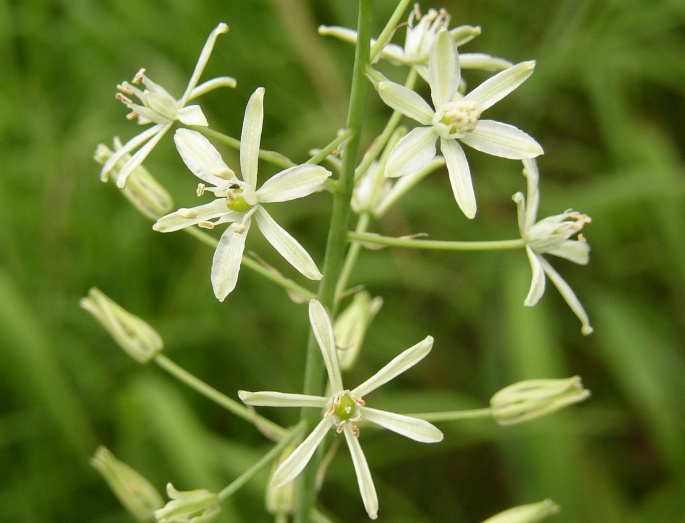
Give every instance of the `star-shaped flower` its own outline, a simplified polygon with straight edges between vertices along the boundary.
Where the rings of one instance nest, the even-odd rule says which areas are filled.
[[[370,518],[376,519],[378,510],[378,499],[368,465],[358,440],[359,430],[355,424],[363,419],[419,442],[434,443],[443,440],[443,433],[427,421],[367,407],[363,397],[418,363],[430,352],[434,339],[429,336],[414,346],[401,353],[375,374],[360,385],[350,390],[344,388],[338,361],[333,331],[329,317],[321,303],[313,299],[309,306],[309,314],[313,332],[321,350],[328,374],[331,396],[327,397],[266,391],[262,392],[239,391],[239,396],[244,403],[256,406],[315,407],[323,410],[322,419],[312,432],[278,468],[272,478],[272,485],[279,486],[291,481],[302,471],[325,436],[333,429],[338,433],[343,433],[350,451],[364,505]]]
[[[533,61],[519,63],[495,75],[464,96],[459,90],[460,76],[460,63],[456,44],[447,31],[442,28],[436,38],[429,57],[429,81],[434,109],[419,95],[408,88],[385,79],[381,74],[374,71],[370,77],[383,101],[392,108],[419,122],[422,126],[414,129],[401,139],[391,153],[386,168],[386,176],[394,177],[408,175],[425,167],[436,155],[436,142],[440,141],[440,147],[446,163],[455,199],[466,216],[473,219],[476,212],[476,201],[469,166],[458,140],[486,154],[513,159],[533,158],[543,153],[541,146],[531,137],[514,126],[496,121],[480,119],[482,113],[515,89],[532,74],[535,65]]]
[[[539,171],[535,160],[523,160],[525,175],[527,179],[528,200],[521,192],[515,194],[513,198],[517,205],[519,227],[522,239],[526,242],[526,250],[531,266],[533,275],[530,290],[524,302],[525,306],[534,306],[542,296],[545,290],[546,274],[557,288],[566,302],[582,323],[582,333],[587,335],[593,332],[587,313],[571,288],[545,258],[542,254],[550,254],[567,259],[577,264],[586,265],[589,261],[590,246],[580,232],[585,224],[591,222],[591,218],[584,214],[571,210],[536,221],[539,202]],[[577,234],[576,240],[572,237]]]
[[[210,229],[222,223],[232,223],[220,238],[213,260],[211,279],[216,297],[222,301],[235,287],[237,280],[246,238],[253,217],[264,236],[285,259],[307,278],[320,279],[322,275],[311,257],[299,243],[272,218],[264,208],[263,204],[293,200],[309,195],[319,188],[332,173],[319,165],[305,164],[289,168],[275,175],[257,189],[257,169],[263,119],[263,105],[264,89],[259,87],[251,97],[246,109],[241,139],[240,159],[243,181],[224,162],[220,154],[205,137],[198,132],[186,129],[177,129],[174,139],[180,155],[190,170],[210,187],[200,183],[198,187],[198,196],[207,191],[217,196],[213,202],[188,209],[182,208],[161,218],[153,225],[153,229],[162,232],[171,232],[194,225]]]
[[[136,75],[131,83],[125,81],[117,87],[119,91],[115,97],[121,101],[132,111],[126,117],[131,120],[137,118],[140,125],[155,124],[133,138],[111,156],[104,164],[101,173],[101,179],[106,182],[110,172],[122,158],[138,149],[118,172],[117,185],[123,188],[130,173],[139,166],[176,121],[186,125],[208,126],[207,121],[199,105],[186,105],[189,101],[207,92],[222,86],[235,87],[236,83],[235,79],[228,77],[219,77],[197,85],[219,35],[228,31],[227,25],[221,22],[210,34],[203,48],[187,87],[181,98],[177,100],[165,89],[148,78],[145,74],[145,69],[141,69]],[[141,103],[135,103],[130,97],[136,96]],[[140,83],[144,84],[144,91],[135,86]]]

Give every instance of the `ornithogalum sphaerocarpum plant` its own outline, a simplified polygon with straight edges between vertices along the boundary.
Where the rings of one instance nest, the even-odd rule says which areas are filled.
[[[293,302],[289,315],[308,316],[312,334],[298,346],[272,349],[301,354],[306,364],[294,381],[304,383],[300,391],[256,391],[249,381],[224,384],[233,393],[222,394],[166,357],[162,338],[154,328],[94,287],[81,303],[131,357],[143,365],[152,362],[275,442],[269,450],[218,493],[199,485],[167,484],[167,502],[147,479],[101,447],[91,461],[135,519],[144,521],[201,523],[220,519],[222,502],[239,494],[246,482],[271,469],[269,480],[265,482],[266,508],[276,521],[335,521],[335,512],[319,500],[319,491],[333,488],[332,500],[345,494],[328,485],[326,474],[332,459],[351,460],[355,478],[341,479],[359,487],[361,505],[372,520],[383,514],[384,489],[377,490],[362,439],[397,437],[378,427],[438,449],[450,436],[449,425],[464,419],[487,418],[503,426],[527,422],[588,398],[580,378],[523,380],[501,389],[484,408],[408,414],[372,407],[373,392],[434,353],[451,350],[447,343],[422,331],[419,322],[410,349],[398,348],[387,364],[354,388],[346,388],[342,374],[353,369],[375,349],[363,340],[382,310],[383,298],[372,295],[373,280],[349,289],[348,283],[362,254],[386,247],[465,251],[518,249],[526,253],[532,269],[532,283],[523,305],[536,306],[549,278],[582,324],[582,334],[592,333],[588,316],[573,290],[544,257],[549,254],[586,265],[590,247],[580,232],[591,218],[571,210],[538,221],[540,193],[537,157],[544,153],[540,143],[513,124],[487,119],[482,115],[495,103],[506,104],[506,96],[533,77],[535,61],[513,62],[481,53],[463,53],[460,48],[480,35],[480,28],[466,25],[450,28],[451,15],[444,9],[423,11],[401,0],[379,35],[371,35],[371,0],[359,0],[358,28],[320,27],[318,32],[354,45],[355,59],[346,119],[304,163],[295,164],[283,155],[261,149],[262,129],[269,124],[264,112],[270,101],[263,87],[251,86],[240,139],[221,133],[198,105],[188,103],[216,87],[237,85],[228,75],[198,84],[212,52],[226,52],[231,43],[217,40],[229,27],[222,22],[211,32],[184,93],[177,99],[140,69],[132,82],[119,84],[117,97],[131,112],[128,117],[150,127],[125,143],[115,137],[113,149],[101,144],[95,153],[103,181],[110,179],[159,232],[185,231],[214,250],[213,261],[198,278],[210,277],[216,300],[232,301],[242,266],[287,291]],[[434,171],[444,171],[452,188],[443,197],[456,200],[454,219],[477,218],[477,197],[472,177],[487,185],[488,173],[473,172],[466,157],[483,153],[514,161],[512,192],[524,185],[527,191],[513,195],[518,209],[518,236],[507,241],[462,241],[425,239],[421,233],[392,238],[373,231],[393,206],[400,206],[412,189]],[[320,246],[306,249],[267,212],[272,204],[286,210],[317,192],[326,192],[331,210],[320,218],[328,223],[328,237]],[[141,163],[164,136],[172,138],[187,171],[172,174],[198,181],[196,193],[173,195],[183,206],[176,207],[169,192]],[[503,511],[486,521],[533,522],[558,512],[559,506],[547,499]],[[365,100],[372,95],[387,106],[387,124],[375,138],[363,144]],[[248,234],[253,224],[287,263],[282,271],[271,264],[272,250],[247,256]],[[263,406],[301,407],[299,423],[283,428],[260,412]],[[467,85],[462,72],[472,69],[481,70],[488,77],[477,86]],[[394,68],[382,73],[383,60],[406,71],[402,84],[388,79]],[[218,150],[222,145],[238,149],[239,162],[234,166]],[[275,175],[265,176],[259,162],[277,167]],[[390,395],[403,383],[383,388]]]

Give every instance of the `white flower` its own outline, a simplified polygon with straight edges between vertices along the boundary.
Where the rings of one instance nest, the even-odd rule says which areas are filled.
[[[590,246],[580,232],[585,224],[591,222],[591,218],[586,215],[570,210],[558,215],[552,216],[536,222],[539,202],[539,173],[536,160],[523,160],[525,175],[527,179],[528,199],[520,192],[512,196],[517,205],[519,226],[522,239],[526,242],[526,250],[532,269],[532,283],[528,294],[524,302],[525,306],[534,306],[541,298],[545,289],[545,273],[557,288],[566,302],[582,323],[582,334],[587,335],[593,332],[587,313],[573,291],[567,283],[542,255],[546,253],[567,259],[577,264],[586,265],[589,261]],[[578,233],[577,239],[571,238]]]
[[[137,118],[140,125],[155,124],[130,140],[104,163],[101,173],[102,180],[106,181],[111,170],[116,166],[120,159],[138,149],[118,172],[117,185],[123,188],[130,173],[141,164],[151,151],[176,121],[186,125],[208,126],[207,121],[199,105],[186,105],[189,101],[207,92],[222,86],[236,87],[235,79],[228,77],[219,77],[197,85],[211,53],[218,35],[228,31],[226,24],[220,23],[210,34],[204,46],[186,89],[181,98],[177,100],[162,87],[148,78],[143,68],[138,72],[131,83],[125,82],[118,86],[116,98],[123,102],[132,112],[126,117],[131,120]],[[142,82],[145,89],[141,90],[135,85]],[[138,97],[140,103],[133,103],[132,96]]]
[[[161,218],[153,225],[153,229],[162,232],[171,232],[194,225],[210,229],[219,224],[232,223],[220,238],[213,260],[211,279],[216,297],[222,301],[235,288],[245,245],[245,240],[253,218],[266,238],[289,263],[309,279],[320,279],[322,275],[306,250],[268,214],[262,204],[288,201],[304,197],[315,191],[332,173],[319,165],[305,164],[289,168],[275,175],[257,189],[257,169],[263,119],[263,105],[264,89],[259,87],[251,97],[246,109],[241,139],[240,160],[243,180],[238,179],[235,174],[223,161],[220,154],[203,135],[195,131],[184,129],[177,130],[174,139],[181,157],[191,171],[210,187],[200,183],[198,187],[198,196],[206,191],[214,194],[217,198],[210,203],[188,209],[182,208]]]
[[[389,43],[381,50],[380,57],[396,64],[412,67],[426,80],[428,80],[428,60],[431,48],[441,28],[447,30],[450,22],[450,14],[444,9],[431,9],[423,16],[420,11],[419,5],[415,4],[406,24],[405,46]],[[460,56],[463,68],[495,70],[505,69],[513,64],[505,60],[481,53],[465,53]],[[465,25],[450,29],[449,33],[456,45],[460,46],[470,41],[481,33],[480,28]],[[334,26],[319,26],[319,33],[328,36],[332,36],[349,43],[356,43],[357,35],[355,30]],[[371,40],[371,46],[375,44],[376,40]]]
[[[434,339],[429,336],[414,346],[404,351],[362,384],[350,390],[343,387],[332,326],[324,307],[317,300],[311,300],[309,308],[309,315],[313,331],[321,350],[327,371],[332,395],[328,397],[274,392],[255,392],[239,391],[240,400],[249,405],[261,406],[314,407],[324,409],[322,420],[311,433],[278,468],[272,478],[272,485],[279,486],[291,481],[302,471],[325,436],[334,428],[337,433],[343,433],[350,451],[364,505],[370,518],[376,519],[378,509],[378,500],[368,465],[358,440],[359,429],[353,424],[363,419],[420,442],[433,443],[443,440],[442,432],[427,421],[367,407],[363,397],[394,378],[419,362],[430,352]]]
[[[459,90],[460,74],[460,63],[456,44],[445,29],[439,31],[429,57],[429,81],[434,109],[419,95],[406,87],[389,81],[377,72],[373,72],[370,77],[383,101],[392,108],[419,122],[422,126],[414,129],[401,139],[391,153],[386,168],[386,176],[394,177],[408,175],[425,167],[436,155],[436,142],[438,141],[447,166],[455,199],[466,216],[473,219],[476,212],[476,202],[468,163],[458,140],[486,154],[513,159],[533,158],[543,153],[541,146],[530,136],[513,126],[496,121],[480,119],[481,113],[509,94],[532,74],[535,63],[531,61],[519,63],[495,75],[464,96]]]

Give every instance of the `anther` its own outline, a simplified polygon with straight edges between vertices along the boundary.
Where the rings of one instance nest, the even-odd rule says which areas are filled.
[[[120,92],[119,92],[115,94],[115,98],[123,103],[128,106],[132,104],[132,100]]]
[[[132,81],[133,84],[141,83],[140,82],[144,76],[146,71],[144,68],[141,68],[136,74]]]
[[[224,168],[212,170],[212,174],[217,177],[227,180],[234,176],[235,174],[230,168],[226,167],[227,168]]]
[[[197,187],[196,192],[197,196],[199,197],[203,195],[205,190],[205,184],[201,183],[199,183]]]
[[[234,223],[230,225],[232,229],[235,233],[240,234],[244,233],[246,229],[246,226],[242,224],[236,223]]]
[[[196,224],[201,228],[210,230],[212,229],[216,226],[215,225],[213,222],[207,221],[201,221]]]
[[[193,219],[197,217],[199,213],[194,209],[190,209],[184,208],[179,210],[179,215],[183,218],[189,219]]]

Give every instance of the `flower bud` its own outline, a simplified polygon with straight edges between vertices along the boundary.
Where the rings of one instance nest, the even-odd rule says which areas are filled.
[[[265,504],[268,512],[273,515],[285,515],[293,513],[295,505],[295,482],[291,481],[279,487],[275,487],[269,482],[266,489]],[[274,464],[271,473],[271,477],[276,470],[292,453],[296,447],[295,445],[288,445],[281,453],[278,459]]]
[[[148,324],[136,316],[126,311],[97,288],[91,288],[87,297],[80,300],[81,307],[93,315],[127,353],[130,356],[140,363],[148,363],[163,347],[163,342],[159,334]]]
[[[356,293],[351,304],[336,318],[333,328],[340,368],[346,370],[350,369],[355,363],[362,345],[366,332],[383,302],[381,297],[372,298],[368,292],[362,291]]]
[[[89,462],[103,477],[119,500],[136,519],[142,522],[154,520],[154,512],[163,506],[162,498],[152,485],[141,475],[131,467],[115,458],[113,454],[104,446],[100,446]]]
[[[156,220],[170,212],[173,207],[173,199],[166,190],[150,173],[144,166],[140,165],[135,168],[127,179],[126,185],[119,190],[139,212],[152,220]],[[113,155],[113,151],[103,144],[99,144],[93,157],[98,163],[103,164]],[[119,171],[132,158],[129,154],[123,156],[107,174],[105,181],[109,178],[109,173],[113,174],[113,179],[117,180]],[[114,138],[115,150],[121,149],[122,145],[118,138]]]
[[[564,407],[584,400],[590,395],[590,391],[584,389],[580,377],[576,376],[568,379],[553,379],[531,380],[522,381],[506,387],[495,394],[491,399],[490,403],[492,416],[501,425],[509,425],[522,422],[551,413]]]
[[[167,483],[167,493],[171,501],[154,513],[158,523],[208,523],[215,520],[220,515],[219,497],[215,494],[203,489],[188,491],[179,491],[175,489],[171,483]]]
[[[541,502],[519,506],[506,510],[487,519],[482,523],[535,523],[549,516],[559,512],[559,506],[555,504],[552,500],[547,499]]]

